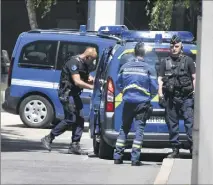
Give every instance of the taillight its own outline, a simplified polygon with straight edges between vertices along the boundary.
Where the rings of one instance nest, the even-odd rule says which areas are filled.
[[[107,87],[106,102],[106,112],[114,112],[114,107],[115,93],[114,95],[115,91],[114,84],[113,85],[113,81],[110,77],[107,81]]]
[[[11,84],[12,72],[12,70],[14,62],[14,56],[13,58],[12,56],[11,61],[8,72],[8,88]]]

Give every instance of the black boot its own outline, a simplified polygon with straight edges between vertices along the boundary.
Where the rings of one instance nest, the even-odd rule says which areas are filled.
[[[177,148],[173,148],[173,152],[168,155],[167,158],[179,158],[179,149]]]
[[[51,134],[48,135],[41,139],[42,144],[46,150],[47,149],[49,151],[51,151],[51,144],[54,139],[53,135],[52,137]]]
[[[115,159],[114,162],[114,164],[123,164],[123,160],[121,159]]]
[[[131,165],[134,166],[141,166],[143,164],[139,161],[132,161]]]
[[[71,142],[69,149],[68,150],[68,154],[85,155],[88,155],[88,152],[83,151],[80,146],[80,143],[78,142],[73,142],[72,144]]]

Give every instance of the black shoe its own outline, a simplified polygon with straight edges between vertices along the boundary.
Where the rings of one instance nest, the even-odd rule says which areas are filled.
[[[42,144],[46,150],[47,149],[49,151],[51,151],[51,144],[53,140],[54,139],[50,137],[52,136],[48,135],[46,136],[45,137],[41,139]]]
[[[166,157],[169,158],[179,158],[179,149],[178,148],[174,148],[172,153],[171,153]]]
[[[131,166],[141,166],[142,164],[142,162],[138,161],[132,161]]]
[[[80,146],[80,143],[78,142],[73,142],[72,144],[71,142],[69,149],[68,150],[68,154],[85,155],[88,155],[88,152],[83,151]]]
[[[123,164],[123,160],[119,159],[115,159],[114,162],[114,164]]]

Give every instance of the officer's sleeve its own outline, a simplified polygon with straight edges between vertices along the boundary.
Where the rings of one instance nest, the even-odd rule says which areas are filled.
[[[195,63],[192,58],[188,57],[188,62],[187,60],[188,64],[188,69],[191,74],[195,74],[196,73],[196,69],[195,65],[196,67]]]
[[[158,93],[158,84],[157,79],[153,74],[150,69],[149,72],[149,79],[150,85],[149,83],[150,87],[150,91],[151,95],[155,95],[154,96]]]
[[[79,72],[78,61],[74,59],[71,58],[68,62],[67,60],[67,64],[66,64],[69,71],[71,75],[75,74],[79,74]]]
[[[122,91],[123,89],[123,77],[122,70],[120,70],[118,74],[117,81],[116,80],[116,85],[119,91]]]

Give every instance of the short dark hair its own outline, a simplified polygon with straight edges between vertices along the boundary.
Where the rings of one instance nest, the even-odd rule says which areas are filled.
[[[145,54],[144,43],[142,42],[138,42],[135,46],[134,51],[136,56],[141,56],[142,58]]]

